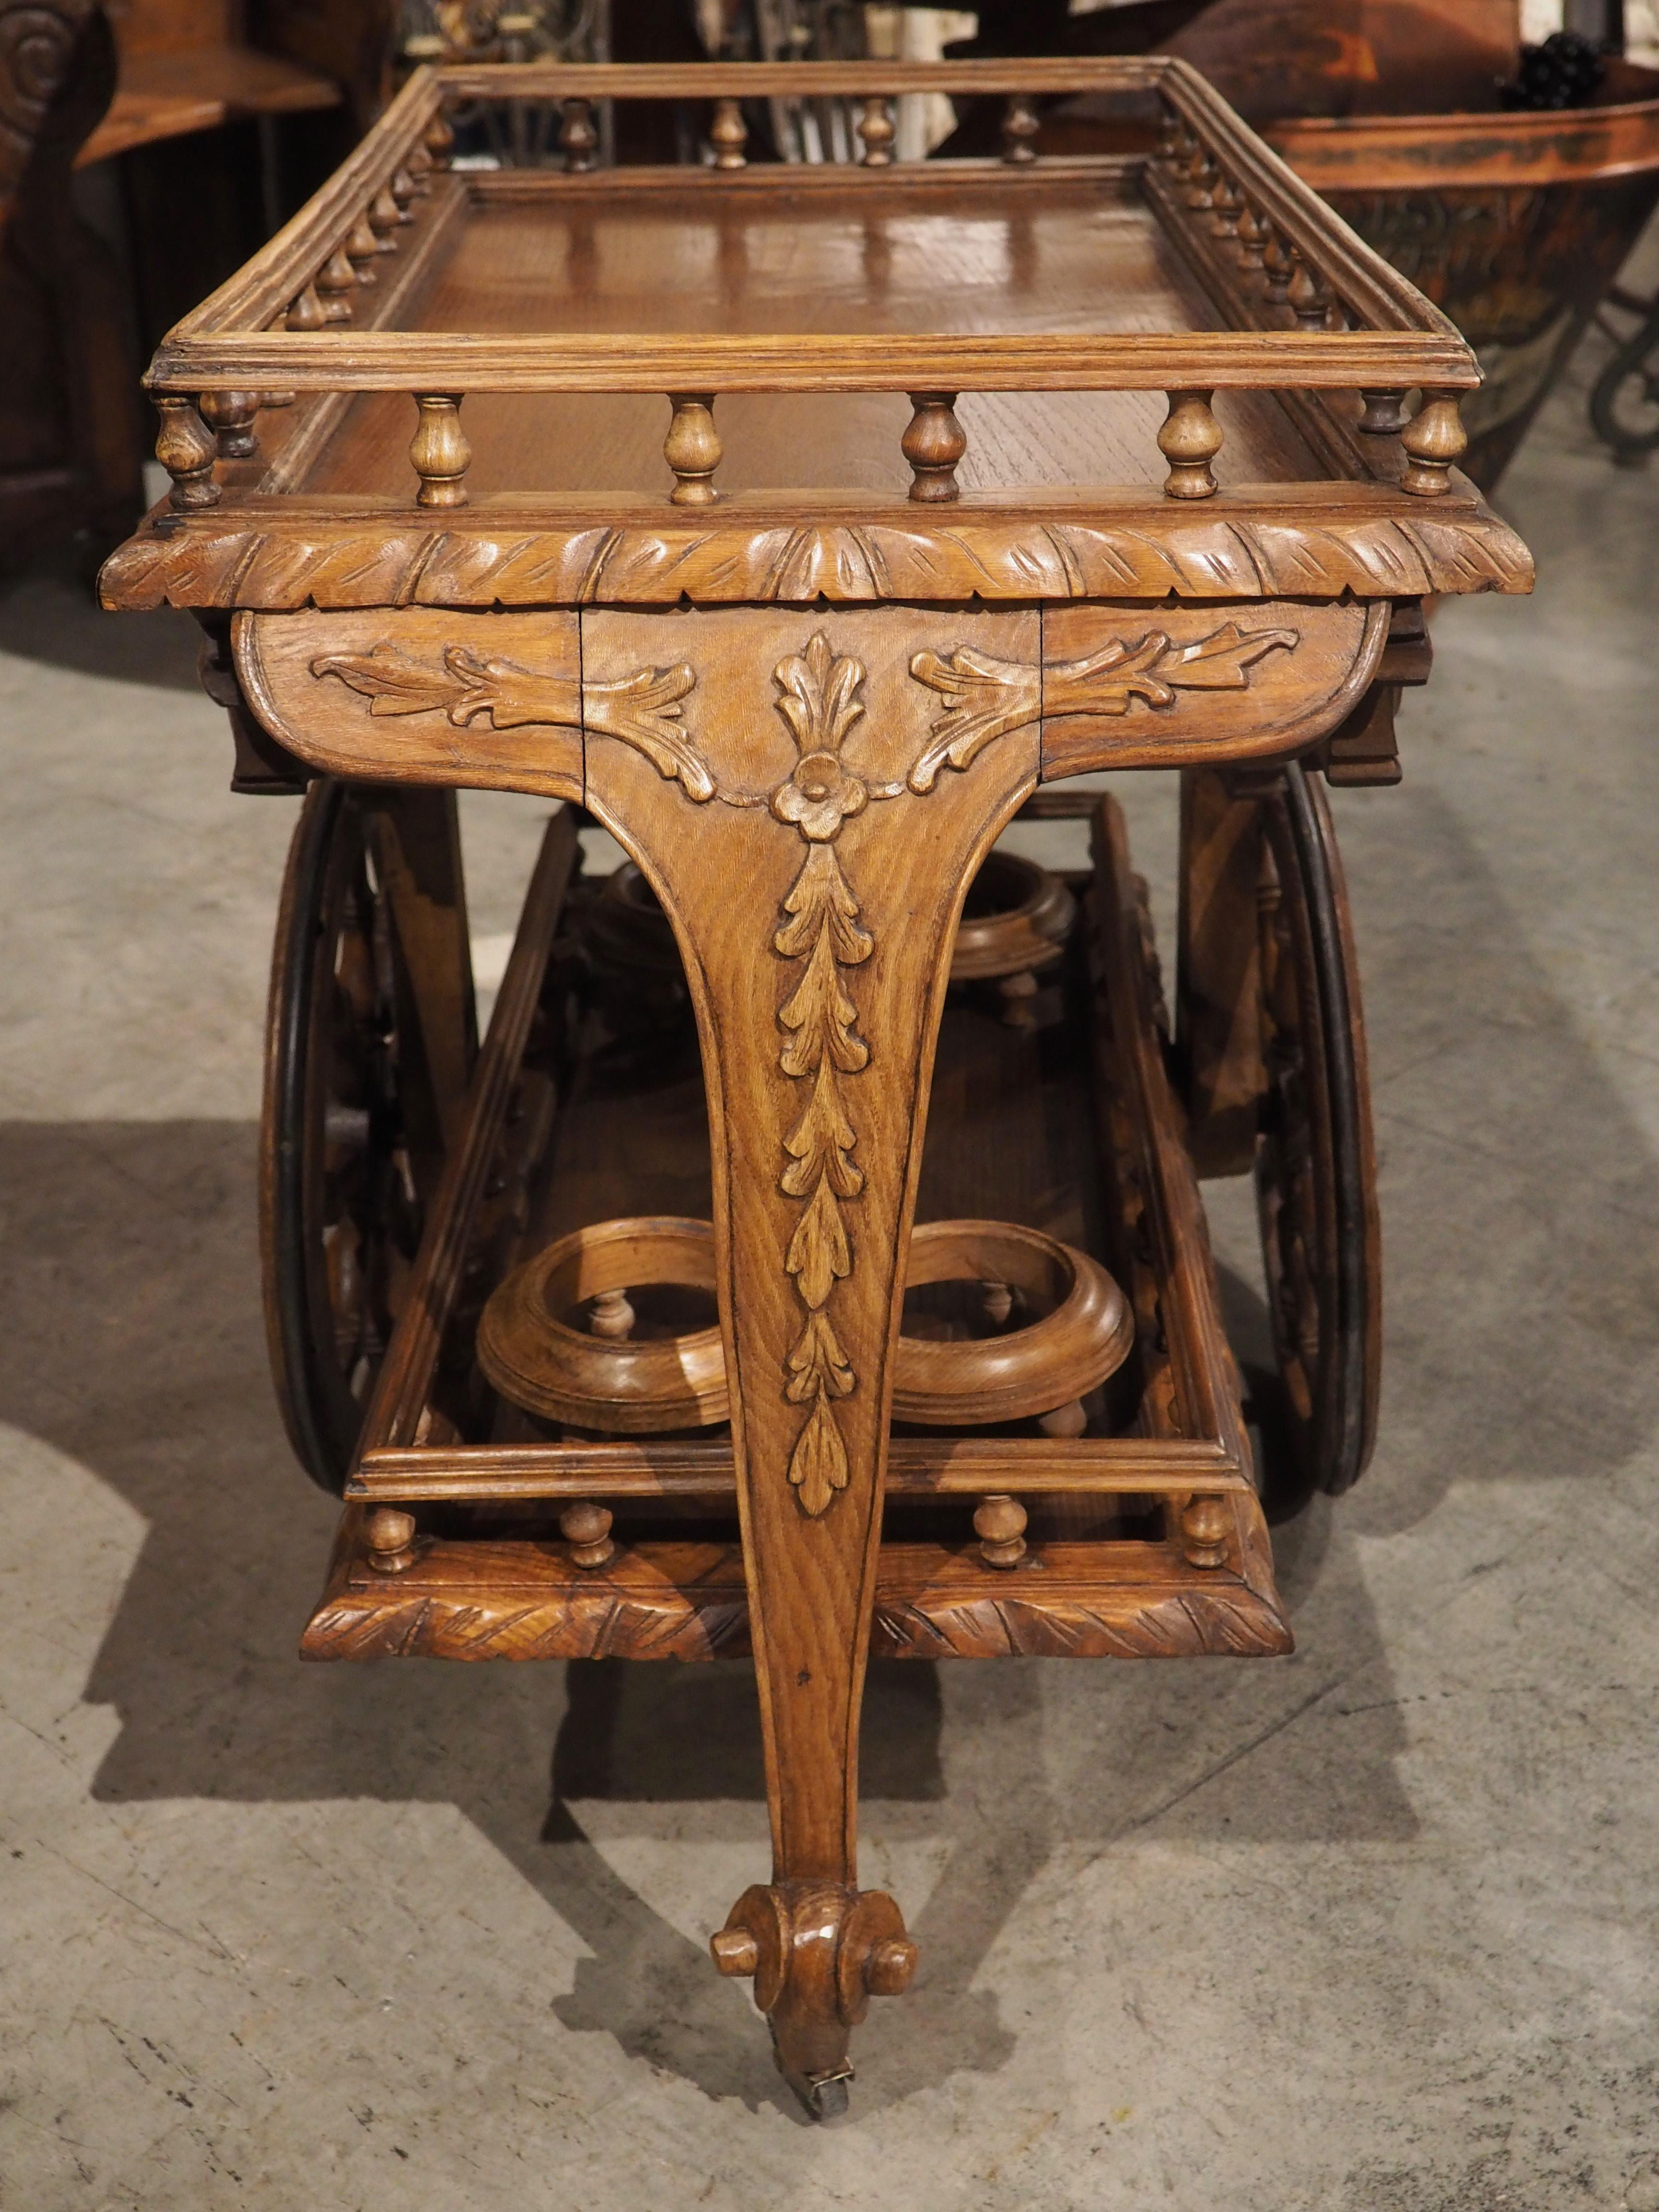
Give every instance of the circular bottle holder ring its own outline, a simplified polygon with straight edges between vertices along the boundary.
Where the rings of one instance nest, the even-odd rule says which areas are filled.
[[[928,1425],[977,1426],[1049,1415],[1071,1407],[1122,1365],[1135,1338],[1133,1310],[1111,1274],[1092,1257],[1037,1231],[1015,1224],[974,1219],[921,1224],[912,1232],[906,1286],[963,1281],[986,1285],[988,1310],[1007,1310],[1011,1323],[999,1334],[951,1342],[903,1336],[899,1345],[892,1413],[901,1420]],[[1036,1316],[1023,1325],[1012,1325],[1023,1310]]]
[[[712,1292],[714,1286],[713,1225],[680,1218],[636,1218],[598,1224],[557,1240],[507,1276],[489,1299],[478,1329],[477,1356],[489,1381],[510,1401],[547,1419],[602,1431],[637,1434],[719,1424],[730,1413],[720,1330],[712,1326],[644,1340],[621,1335],[633,1322],[624,1292],[668,1284]],[[992,1222],[951,1221],[920,1224],[912,1234],[908,1281],[911,1287],[960,1281],[985,1286],[984,1310],[994,1317],[1033,1310],[1037,1318],[987,1337],[939,1342],[907,1335],[900,1340],[893,1412],[902,1421],[931,1425],[980,1425],[1052,1415],[1056,1433],[1077,1432],[1066,1413],[1124,1362],[1133,1341],[1133,1315],[1110,1273],[1088,1255],[1030,1228]],[[586,1328],[564,1318],[589,1307]]]
[[[717,1424],[730,1417],[723,1350],[717,1325],[653,1339],[634,1339],[613,1333],[632,1326],[631,1310],[614,1294],[667,1284],[714,1293],[715,1281],[713,1224],[684,1218],[639,1216],[592,1224],[559,1239],[507,1275],[486,1304],[477,1334],[477,1358],[491,1384],[509,1401],[546,1419],[605,1431],[639,1434]],[[592,1304],[588,1326],[574,1328],[562,1316]]]
[[[1050,965],[1060,957],[1076,915],[1075,900],[1062,881],[1036,863],[1011,852],[994,851],[985,860],[970,884],[952,954],[951,974],[952,982],[999,979]]]
[[[1012,978],[1051,965],[1060,957],[1077,913],[1074,898],[1063,883],[1038,863],[1012,853],[996,851],[986,857],[969,887],[952,955],[950,977],[954,983]],[[597,973],[634,988],[681,984],[681,964],[671,924],[639,867],[628,861],[607,877],[588,910],[584,929]]]

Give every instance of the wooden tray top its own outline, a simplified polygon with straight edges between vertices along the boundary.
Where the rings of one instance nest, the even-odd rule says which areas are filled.
[[[167,337],[149,373],[174,492],[105,571],[107,603],[255,608],[697,602],[829,599],[1404,594],[1529,586],[1526,552],[1452,471],[1463,441],[1456,409],[1480,372],[1452,325],[1364,245],[1179,61],[1155,58],[1102,62],[746,65],[676,70],[530,66],[421,70],[349,162],[260,255]],[[619,94],[714,100],[715,167],[589,171],[592,102]],[[930,90],[1009,94],[1008,161],[892,165],[890,94]],[[741,97],[843,97],[859,108],[866,155],[861,166],[744,166]],[[482,98],[562,103],[567,170],[450,171],[447,107]],[[1033,160],[1035,92],[1098,90],[1159,120],[1158,151],[1147,156]]]

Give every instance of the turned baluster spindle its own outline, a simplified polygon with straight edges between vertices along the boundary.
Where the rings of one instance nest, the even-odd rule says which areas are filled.
[[[532,42],[537,31],[542,27],[538,13],[531,11],[514,11],[498,15],[495,19],[495,29],[501,42],[501,60],[508,64],[524,64],[532,58]]]
[[[1016,166],[1029,166],[1038,158],[1034,143],[1041,127],[1034,100],[1030,94],[1014,94],[1008,98],[1001,126],[1002,157],[1005,162]]]
[[[672,418],[663,452],[676,480],[670,501],[678,506],[708,506],[715,503],[720,495],[712,480],[724,452],[713,416],[714,394],[670,394]]]
[[[714,167],[724,170],[737,170],[747,166],[744,149],[749,134],[738,100],[725,99],[716,101],[709,137],[714,150]]]
[[[1269,228],[1253,204],[1247,199],[1241,210],[1237,228],[1240,262],[1243,270],[1253,274],[1263,269],[1265,253],[1269,236]]]
[[[1227,173],[1223,171],[1218,179],[1212,193],[1212,228],[1215,234],[1225,241],[1237,237],[1245,199],[1237,185]]]
[[[986,1565],[1003,1571],[1015,1567],[1026,1553],[1024,1535],[1028,1517],[1025,1509],[1012,1496],[995,1494],[983,1498],[974,1514],[973,1525],[980,1541],[981,1555]]]
[[[1267,278],[1267,299],[1273,304],[1284,304],[1287,299],[1289,285],[1295,265],[1285,241],[1276,228],[1269,223],[1262,259],[1264,273]]]
[[[375,233],[370,226],[366,212],[359,215],[343,245],[343,253],[353,269],[356,283],[362,287],[374,286],[379,280],[372,264],[380,249]]]
[[[380,1505],[368,1514],[365,1528],[371,1569],[383,1574],[396,1574],[406,1571],[418,1557],[416,1516],[404,1510]]]
[[[1398,390],[1363,389],[1361,392],[1364,411],[1357,427],[1361,433],[1368,435],[1388,436],[1397,434],[1405,426],[1404,392]]]
[[[212,473],[218,450],[216,439],[189,397],[166,394],[155,401],[161,418],[155,453],[172,480],[171,504],[177,510],[200,509],[216,505],[222,496]]]
[[[428,196],[432,189],[433,157],[423,143],[411,149],[406,158],[405,167],[414,197]]]
[[[609,1510],[590,1501],[575,1501],[565,1506],[558,1516],[561,1534],[571,1548],[572,1563],[580,1569],[592,1571],[604,1566],[614,1557],[617,1547],[610,1534],[613,1517]]]
[[[635,1323],[636,1316],[625,1288],[618,1287],[597,1293],[591,1305],[588,1322],[589,1334],[608,1341],[625,1341],[630,1338]]]
[[[462,394],[416,395],[418,422],[409,455],[421,483],[416,500],[422,507],[459,507],[467,502],[465,477],[472,454],[459,419]]]
[[[988,1279],[981,1284],[981,1308],[985,1319],[993,1328],[1000,1328],[1006,1325],[1013,1312],[1013,1297],[1012,1286],[1005,1281]]]
[[[411,225],[415,219],[410,204],[416,194],[416,186],[407,167],[397,169],[391,178],[388,188],[398,213],[398,222],[403,225]]]
[[[599,137],[589,101],[574,97],[562,101],[559,143],[564,156],[563,167],[568,173],[588,173],[597,167]]]
[[[1195,141],[1187,169],[1187,183],[1183,196],[1186,207],[1195,212],[1207,211],[1214,206],[1213,187],[1219,173],[1202,143]]]
[[[1322,274],[1298,252],[1292,249],[1293,270],[1285,295],[1300,327],[1310,332],[1326,329],[1331,301],[1330,290]]]
[[[351,295],[356,286],[356,273],[343,248],[337,248],[317,273],[315,285],[327,323],[349,323],[352,317]]]
[[[896,132],[889,100],[884,95],[876,95],[862,100],[857,129],[864,148],[862,165],[882,167],[892,164],[891,149]]]
[[[395,233],[401,220],[398,206],[388,185],[382,187],[369,204],[366,219],[370,232],[375,240],[376,251],[384,255],[398,251]]]
[[[285,320],[287,329],[293,331],[315,330],[325,326],[330,319],[314,284],[307,284],[289,307]]]
[[[1182,1553],[1188,1565],[1199,1570],[1212,1570],[1226,1564],[1226,1539],[1231,1518],[1223,1498],[1200,1495],[1191,1498],[1182,1512],[1180,1523]]]
[[[1207,498],[1216,494],[1218,484],[1210,465],[1224,444],[1223,434],[1212,410],[1212,392],[1170,392],[1167,417],[1158,435],[1158,445],[1170,465],[1164,489],[1170,497],[1188,500]]]
[[[908,495],[911,501],[924,502],[950,502],[961,496],[954,471],[965,453],[967,440],[954,413],[956,393],[914,393],[909,395],[914,413],[901,441],[901,449],[913,472]]]
[[[446,117],[440,112],[429,123],[423,136],[423,148],[434,169],[447,169],[454,141],[454,133]]]
[[[999,978],[997,987],[1001,1001],[1000,1018],[1005,1025],[1016,1030],[1030,1030],[1036,1026],[1035,1002],[1040,993],[1041,987],[1036,974],[1028,969]]]
[[[199,404],[199,413],[216,434],[218,458],[228,460],[246,460],[256,457],[259,447],[252,428],[260,404],[258,393],[238,392],[218,392],[204,395]]]
[[[1425,391],[1420,406],[1401,433],[1401,443],[1408,459],[1401,478],[1401,489],[1422,496],[1438,496],[1449,490],[1449,471],[1466,450],[1469,440],[1461,420],[1461,395],[1455,391]]]
[[[1177,114],[1171,109],[1165,107],[1161,113],[1157,151],[1158,159],[1167,163],[1179,159],[1183,155],[1186,135],[1185,128]]]
[[[1073,1400],[1039,1416],[1037,1425],[1042,1433],[1054,1440],[1072,1440],[1085,1433],[1088,1424],[1087,1412],[1080,1400]]]

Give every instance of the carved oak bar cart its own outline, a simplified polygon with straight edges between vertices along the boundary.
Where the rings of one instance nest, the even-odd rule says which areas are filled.
[[[1364,1468],[1376,1416],[1379,1260],[1360,1012],[1341,877],[1322,783],[1392,782],[1399,688],[1426,677],[1425,594],[1529,588],[1528,556],[1455,470],[1474,361],[1450,324],[1350,233],[1183,64],[1153,60],[423,71],[295,223],[165,341],[149,374],[173,491],[103,572],[111,607],[186,606],[205,627],[204,680],[231,712],[240,789],[306,791],[277,927],[261,1195],[270,1347],[293,1443],[313,1477],[347,1499],[307,1656],[700,1657],[753,1651],[765,1747],[775,1863],[712,1939],[720,1971],[752,1978],[785,2075],[819,2116],[846,2105],[850,2028],[916,1965],[897,1903],[857,1887],[855,1750],[867,1656],[1274,1655],[1289,1650],[1195,1178],[1254,1171],[1297,1479],[1340,1492]],[[486,1037],[477,1045],[454,788],[537,793],[555,808]],[[1119,808],[1066,779],[1121,768],[1182,772],[1182,898],[1173,1037]],[[700,170],[593,170],[594,102],[622,94],[705,100],[712,162]],[[895,166],[891,98],[927,89],[1008,94],[1006,160]],[[562,102],[565,171],[451,171],[447,102]],[[744,166],[745,99],[850,99],[862,121],[859,167]],[[1148,157],[1033,160],[1036,94],[1111,90],[1160,122]],[[1018,815],[1092,814],[1092,868],[1054,876],[995,844]],[[585,877],[578,829],[611,830],[631,864]]]

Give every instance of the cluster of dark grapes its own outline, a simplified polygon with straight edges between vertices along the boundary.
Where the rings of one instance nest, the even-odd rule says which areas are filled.
[[[1606,70],[1602,54],[1594,43],[1580,34],[1564,31],[1551,34],[1541,45],[1523,45],[1518,79],[1501,88],[1502,104],[1508,109],[1564,110],[1589,105],[1599,89]]]

